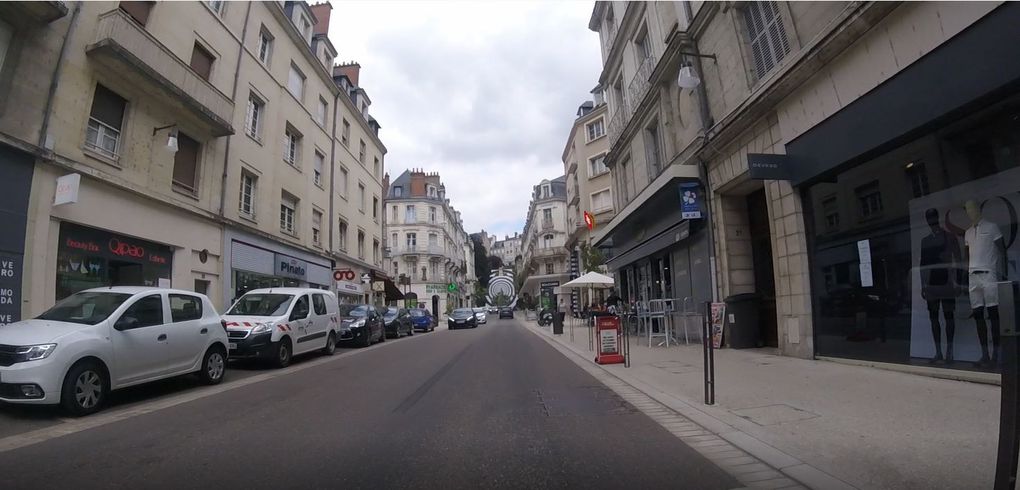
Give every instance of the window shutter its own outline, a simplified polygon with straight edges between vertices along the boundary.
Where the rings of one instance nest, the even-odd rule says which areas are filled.
[[[173,182],[184,187],[192,191],[196,190],[197,186],[197,167],[200,144],[185,134],[178,132],[178,151],[175,153],[173,175]]]
[[[193,70],[202,78],[208,81],[211,73],[211,70],[215,57],[200,45],[196,43],[193,49],[190,65]]]
[[[120,130],[122,124],[124,111],[126,104],[125,99],[101,85],[97,84],[92,105],[90,116],[111,127]]]

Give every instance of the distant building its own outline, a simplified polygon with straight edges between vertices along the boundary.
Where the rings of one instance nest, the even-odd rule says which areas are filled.
[[[520,274],[524,276],[521,295],[527,295],[533,298],[544,297],[548,303],[554,289],[569,280],[569,272],[567,264],[567,250],[564,246],[567,238],[566,201],[566,182],[565,175],[552,180],[544,180],[534,187],[522,238],[522,266]]]
[[[521,254],[522,236],[516,231],[513,236],[508,235],[502,240],[494,240],[489,254],[498,257],[502,260],[504,267],[509,267],[517,270],[522,258]]]

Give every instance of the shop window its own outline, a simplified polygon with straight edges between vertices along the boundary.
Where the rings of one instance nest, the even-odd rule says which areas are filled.
[[[119,143],[126,104],[126,100],[103,86],[97,84],[95,89],[86,136],[86,147],[110,158],[116,158],[119,150]]]
[[[203,315],[203,308],[201,299],[196,296],[177,294],[169,294],[168,296],[170,307],[172,323],[201,319]]]
[[[882,199],[878,181],[875,181],[857,188],[855,192],[858,202],[860,217],[863,220],[869,219],[878,216],[881,212],[883,208],[882,203]]]
[[[778,2],[770,1],[754,1],[746,3],[743,9],[744,23],[755,71],[755,76],[758,80],[763,77],[780,63],[790,51],[790,46],[782,19],[780,14]]]
[[[313,304],[314,310],[317,315],[325,315],[327,312],[326,303],[325,305],[324,295],[320,294],[312,294]]]
[[[190,63],[191,69],[203,79],[208,81],[210,77],[215,57],[205,48],[196,42],[193,47]]]
[[[239,211],[241,215],[251,218],[255,218],[256,214],[256,206],[255,202],[257,189],[257,182],[258,178],[254,175],[246,171],[242,170],[240,184]]]
[[[156,287],[171,277],[173,251],[170,247],[156,243],[112,233],[103,230],[61,222],[57,252],[56,279],[56,299],[59,300],[84,289],[107,286],[141,286]]]
[[[929,183],[925,165],[923,162],[910,162],[905,165],[905,172],[911,186],[913,197],[917,198],[925,196],[930,193]]]
[[[178,132],[178,149],[174,156],[174,164],[172,180],[173,184],[193,194],[197,193],[200,147],[199,143],[182,132]]]
[[[134,20],[141,25],[145,26],[153,5],[156,2],[148,1],[120,1],[119,8],[130,16]]]
[[[141,328],[160,325],[164,324],[164,316],[162,300],[160,295],[156,294],[141,298],[128,307],[117,322],[118,328],[125,329],[130,329]]]

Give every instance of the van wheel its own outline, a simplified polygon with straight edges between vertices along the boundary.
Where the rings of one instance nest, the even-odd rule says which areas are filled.
[[[199,376],[203,383],[207,385],[215,385],[220,383],[223,379],[226,368],[226,355],[222,348],[223,347],[213,346],[208,349],[203,358],[202,364],[199,372]]]
[[[108,388],[107,378],[105,372],[99,364],[93,361],[85,361],[72,366],[64,380],[61,392],[61,407],[72,416],[83,416],[92,414],[97,412],[102,408]]]
[[[274,353],[274,362],[276,367],[281,368],[287,367],[291,361],[292,353],[289,338],[283,338],[276,345]]]
[[[332,356],[335,352],[336,348],[336,340],[334,332],[330,332],[327,339],[327,343],[323,350],[323,353],[328,356]]]

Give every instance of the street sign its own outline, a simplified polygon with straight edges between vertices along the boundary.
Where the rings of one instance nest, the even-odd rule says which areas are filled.
[[[361,275],[361,281],[365,284],[369,284],[371,281],[371,275],[367,273],[365,273]]]
[[[454,283],[449,283],[447,287],[447,290],[450,292],[454,292],[458,289],[456,284]]]
[[[787,155],[775,154],[759,154],[749,153],[747,156],[749,178],[755,180],[790,180],[791,176],[791,169],[790,160]]]
[[[333,277],[335,281],[354,281],[356,277],[356,273],[352,270],[348,269],[339,269],[333,271]]]

